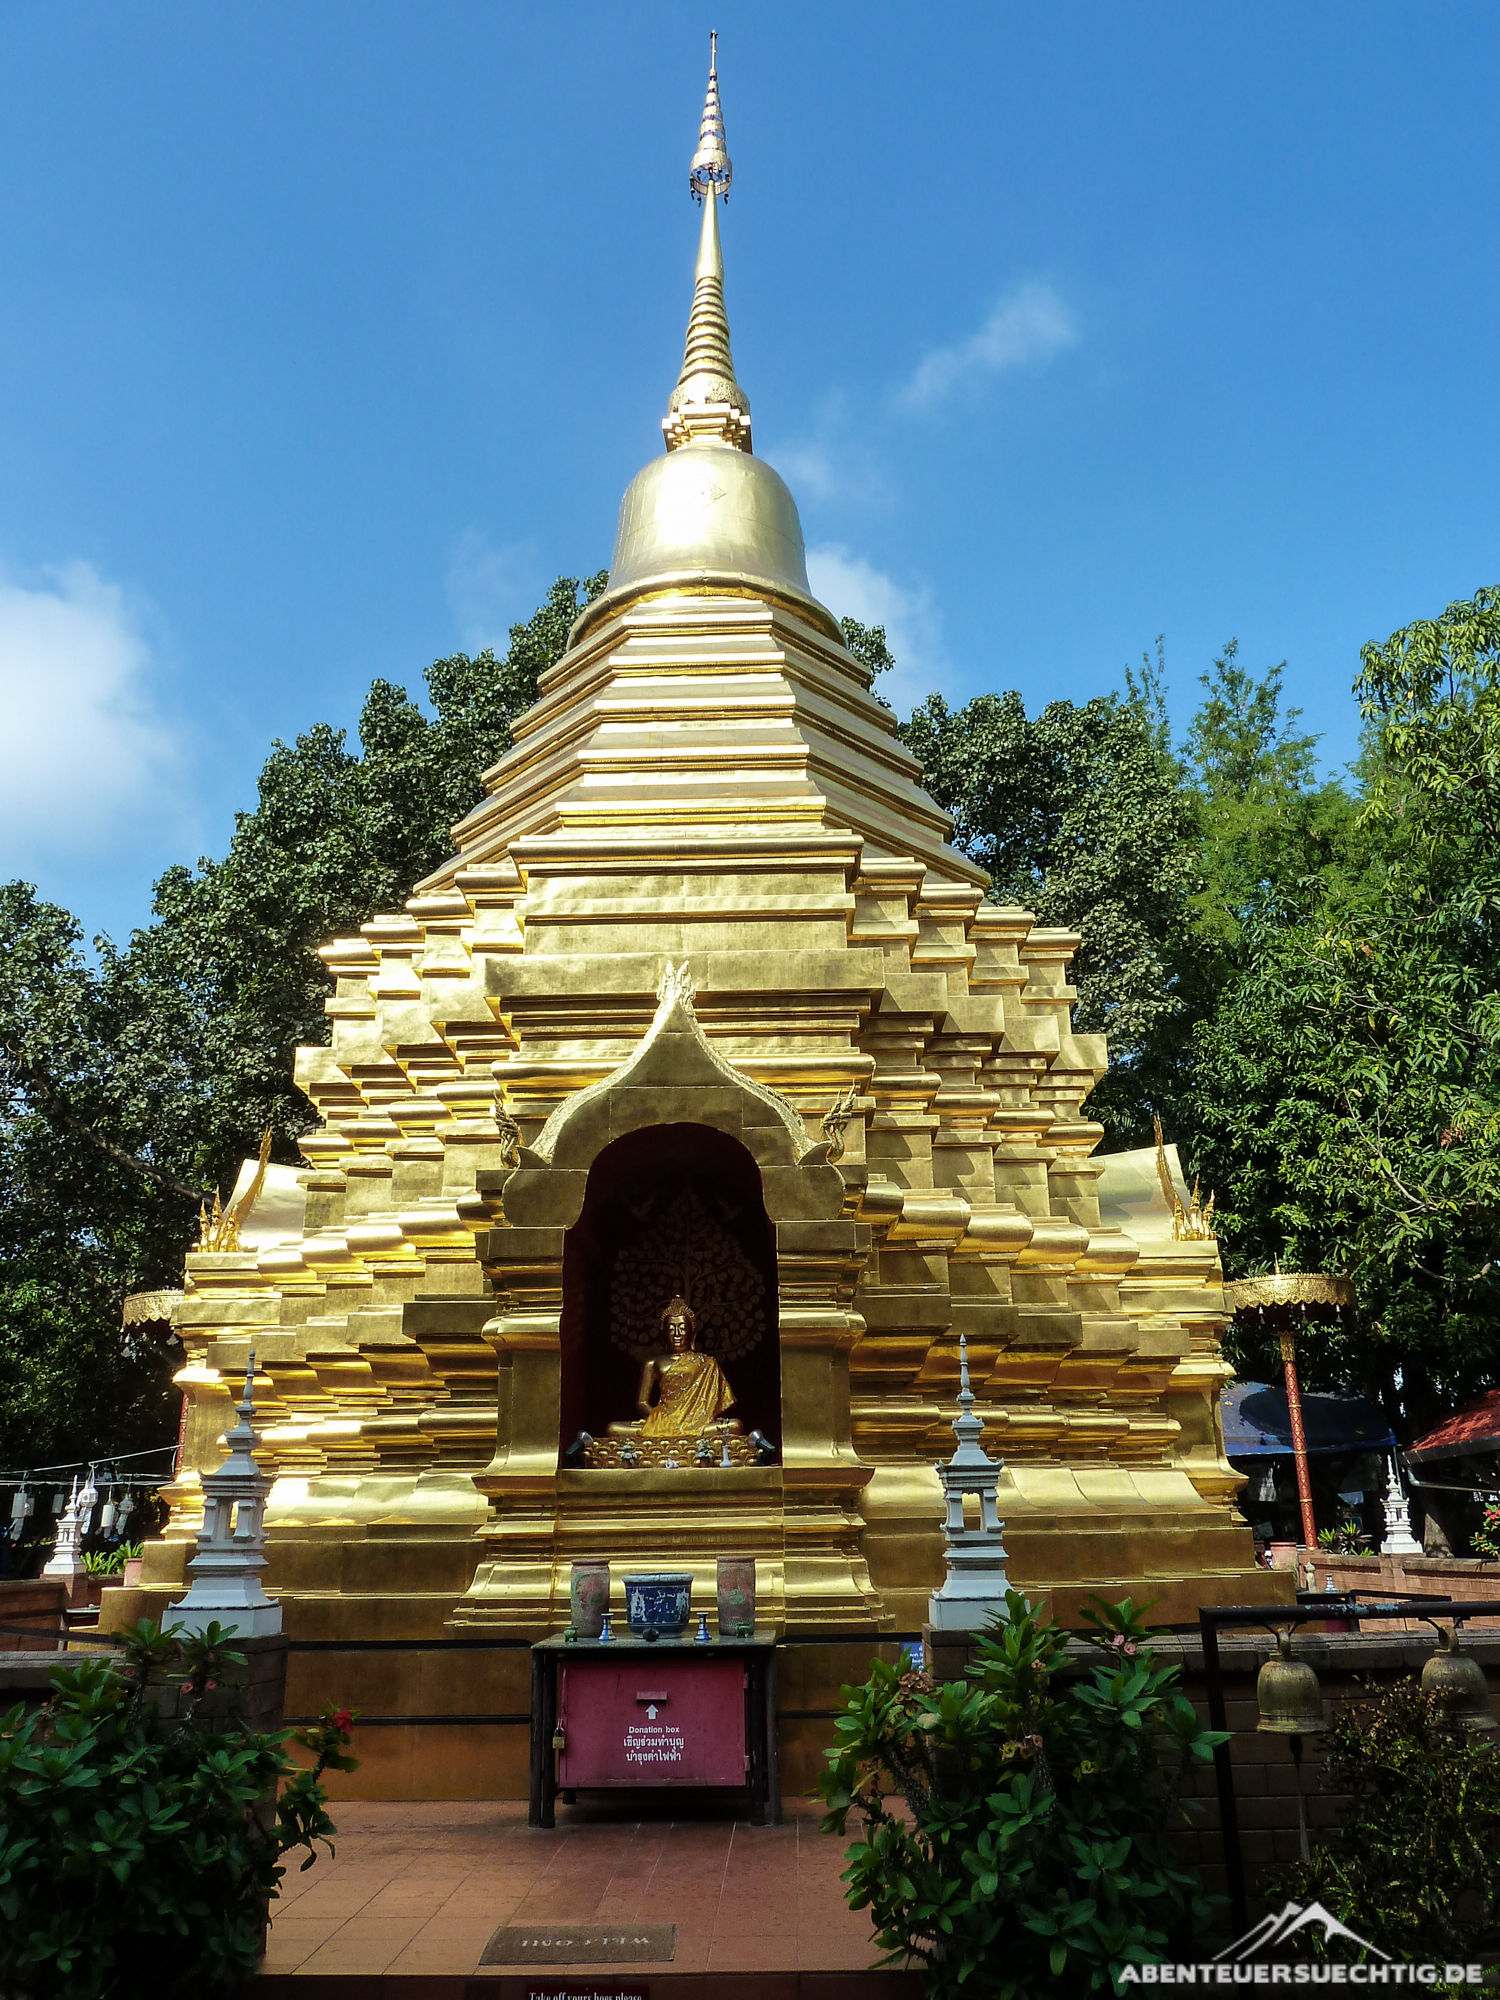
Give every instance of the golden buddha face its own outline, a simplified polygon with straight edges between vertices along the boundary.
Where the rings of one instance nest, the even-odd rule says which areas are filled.
[[[662,1320],[668,1346],[673,1354],[680,1354],[695,1348],[695,1320],[690,1307],[680,1298],[672,1300],[664,1310]]]

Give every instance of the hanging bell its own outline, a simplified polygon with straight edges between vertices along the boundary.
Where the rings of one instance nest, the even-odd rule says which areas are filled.
[[[1436,1697],[1451,1720],[1466,1730],[1478,1734],[1495,1732],[1498,1726],[1491,1707],[1487,1678],[1482,1667],[1462,1649],[1453,1628],[1438,1627],[1437,1648],[1424,1665],[1420,1677],[1422,1693]]]
[[[1316,1736],[1327,1730],[1317,1676],[1310,1665],[1291,1656],[1289,1630],[1277,1632],[1277,1652],[1261,1668],[1257,1679],[1258,1731],[1295,1737]]]

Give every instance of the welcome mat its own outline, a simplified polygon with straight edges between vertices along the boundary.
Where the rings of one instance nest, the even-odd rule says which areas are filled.
[[[503,1925],[493,1934],[480,1958],[480,1965],[560,1965],[672,1961],[675,1951],[675,1924],[583,1924]]]

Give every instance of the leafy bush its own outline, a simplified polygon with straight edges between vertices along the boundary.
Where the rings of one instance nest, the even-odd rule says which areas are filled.
[[[1500,1561],[1500,1504],[1488,1500],[1484,1505],[1482,1523],[1472,1536],[1472,1544],[1476,1555],[1485,1560]]]
[[[1372,1546],[1370,1538],[1357,1520],[1347,1520],[1334,1527],[1324,1528],[1317,1533],[1317,1548],[1333,1553],[1350,1554],[1370,1554]]]
[[[97,1552],[85,1552],[82,1557],[84,1569],[91,1576],[112,1576],[122,1574],[127,1562],[139,1558],[143,1552],[143,1543],[122,1542],[113,1548]]]
[[[1166,1834],[1181,1818],[1180,1781],[1192,1758],[1208,1759],[1222,1736],[1202,1730],[1190,1701],[1173,1689],[1178,1669],[1159,1663],[1130,1600],[1085,1612],[1096,1660],[1084,1676],[1062,1674],[1069,1636],[1011,1591],[1006,1614],[985,1636],[966,1682],[936,1685],[928,1676],[877,1663],[866,1685],[852,1690],[818,1790],[829,1809],[823,1829],[843,1834],[851,1811],[864,1823],[844,1876],[852,1908],[870,1908],[887,1965],[911,1961],[925,1968],[928,1995],[1020,2000],[1115,1991],[1111,1967],[1159,1959],[1186,1946],[1210,1916],[1195,1875],[1172,1865]]]
[[[1350,1800],[1337,1826],[1317,1841],[1308,1860],[1276,1872],[1264,1885],[1267,1897],[1320,1902],[1343,1922],[1393,1956],[1456,1962],[1475,1961],[1500,1950],[1500,1754],[1489,1741],[1467,1732],[1410,1677],[1342,1710],[1326,1738],[1326,1784]],[[1307,1947],[1322,1956],[1321,1932]]]
[[[345,1750],[352,1718],[341,1711],[310,1731],[261,1734],[204,1713],[228,1705],[228,1689],[206,1704],[230,1668],[244,1663],[217,1626],[195,1639],[144,1621],[120,1635],[119,1659],[97,1656],[53,1671],[53,1698],[45,1708],[0,1715],[0,1993],[12,2000],[191,2000],[235,1991],[255,1971],[268,1911],[289,1849],[306,1849],[305,1870],[334,1830],[321,1781],[325,1770],[355,1768]],[[297,1768],[285,1750],[293,1739],[312,1754],[312,1768]]]

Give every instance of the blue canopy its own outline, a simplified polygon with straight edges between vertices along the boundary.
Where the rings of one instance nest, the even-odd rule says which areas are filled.
[[[1360,1396],[1304,1392],[1301,1400],[1308,1455],[1331,1455],[1367,1451],[1387,1452],[1395,1449],[1395,1439],[1379,1406]],[[1285,1389],[1252,1382],[1233,1382],[1222,1391],[1221,1408],[1227,1457],[1235,1459],[1292,1453],[1291,1426]]]

